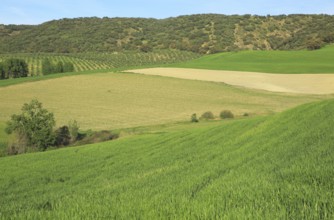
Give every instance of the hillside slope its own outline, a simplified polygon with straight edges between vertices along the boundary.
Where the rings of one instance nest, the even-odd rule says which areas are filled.
[[[245,51],[221,53],[204,56],[200,58],[183,63],[169,65],[174,67],[191,68],[201,69],[222,70],[257,72],[272,73],[295,73],[334,73],[334,65],[332,57],[334,57],[334,45],[329,45],[319,50],[313,51],[300,50],[302,51]]]
[[[334,219],[334,172],[333,168],[334,158],[334,135],[333,131],[334,119],[332,112],[334,108],[334,100],[304,105],[270,117],[231,121],[180,131],[138,136],[118,140],[112,142],[62,150],[4,158],[0,158],[0,166],[2,174],[0,178],[0,217],[6,219],[81,219],[85,218],[150,219],[297,219]]]
[[[56,20],[33,26],[0,25],[0,53],[7,53],[28,52],[32,53],[41,52],[74,53],[81,52],[105,52],[131,50],[149,51],[153,49],[175,49],[186,50],[204,54],[222,51],[230,51],[247,49],[260,50],[295,49],[306,48],[309,44],[316,46],[326,43],[334,42],[334,16],[324,15],[293,15],[269,16],[233,15],[229,16],[216,14],[200,14],[164,19],[124,18],[81,18]]]

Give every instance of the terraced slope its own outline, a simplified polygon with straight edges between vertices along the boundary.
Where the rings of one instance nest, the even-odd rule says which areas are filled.
[[[142,219],[249,219],[334,219],[334,172],[333,168],[334,158],[334,118],[332,112],[334,108],[334,100],[304,105],[274,116],[224,122],[200,127],[190,127],[182,131],[163,132],[132,137],[95,145],[4,158],[0,158],[0,168],[2,173],[0,177],[0,219],[72,219],[95,218]]]

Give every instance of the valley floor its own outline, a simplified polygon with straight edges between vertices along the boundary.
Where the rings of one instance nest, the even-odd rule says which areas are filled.
[[[305,94],[334,94],[334,74],[272,74],[252,72],[233,71],[213,70],[190,69],[186,68],[150,68],[148,69],[143,69],[131,70],[131,72],[150,75],[166,76],[171,77],[186,79],[200,80],[204,81],[223,82],[227,84],[249,88],[258,89],[276,92],[296,93]]]

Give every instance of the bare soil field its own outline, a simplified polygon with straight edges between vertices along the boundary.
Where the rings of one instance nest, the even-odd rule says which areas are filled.
[[[240,86],[249,88],[258,89],[276,92],[296,93],[305,94],[334,94],[334,74],[273,74],[250,72],[229,71],[213,70],[188,69],[186,68],[151,68],[149,69],[145,69],[131,70],[131,72],[136,73],[180,78],[185,79],[208,81],[219,82],[223,82],[230,85]]]

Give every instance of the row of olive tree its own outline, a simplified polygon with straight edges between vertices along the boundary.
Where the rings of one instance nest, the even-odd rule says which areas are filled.
[[[29,72],[29,71],[27,63],[23,60],[22,59],[10,58],[12,59],[8,59],[0,63],[0,79],[7,79],[12,78],[27,77]]]
[[[52,74],[55,73],[59,73],[72,72],[74,71],[74,67],[73,63],[69,62],[62,62],[60,61],[56,63],[51,62],[50,60],[46,58],[42,62],[42,71],[44,75]]]
[[[43,108],[42,103],[35,99],[30,102],[23,105],[21,114],[15,114],[11,116],[11,120],[7,122],[6,132],[9,134],[13,133],[16,137],[14,142],[10,144],[9,153],[12,154],[16,154],[26,152],[31,149],[43,151],[44,150],[51,146],[65,146],[77,140],[79,127],[76,121],[71,121],[68,126],[66,125],[54,130],[55,124],[54,114]]]

